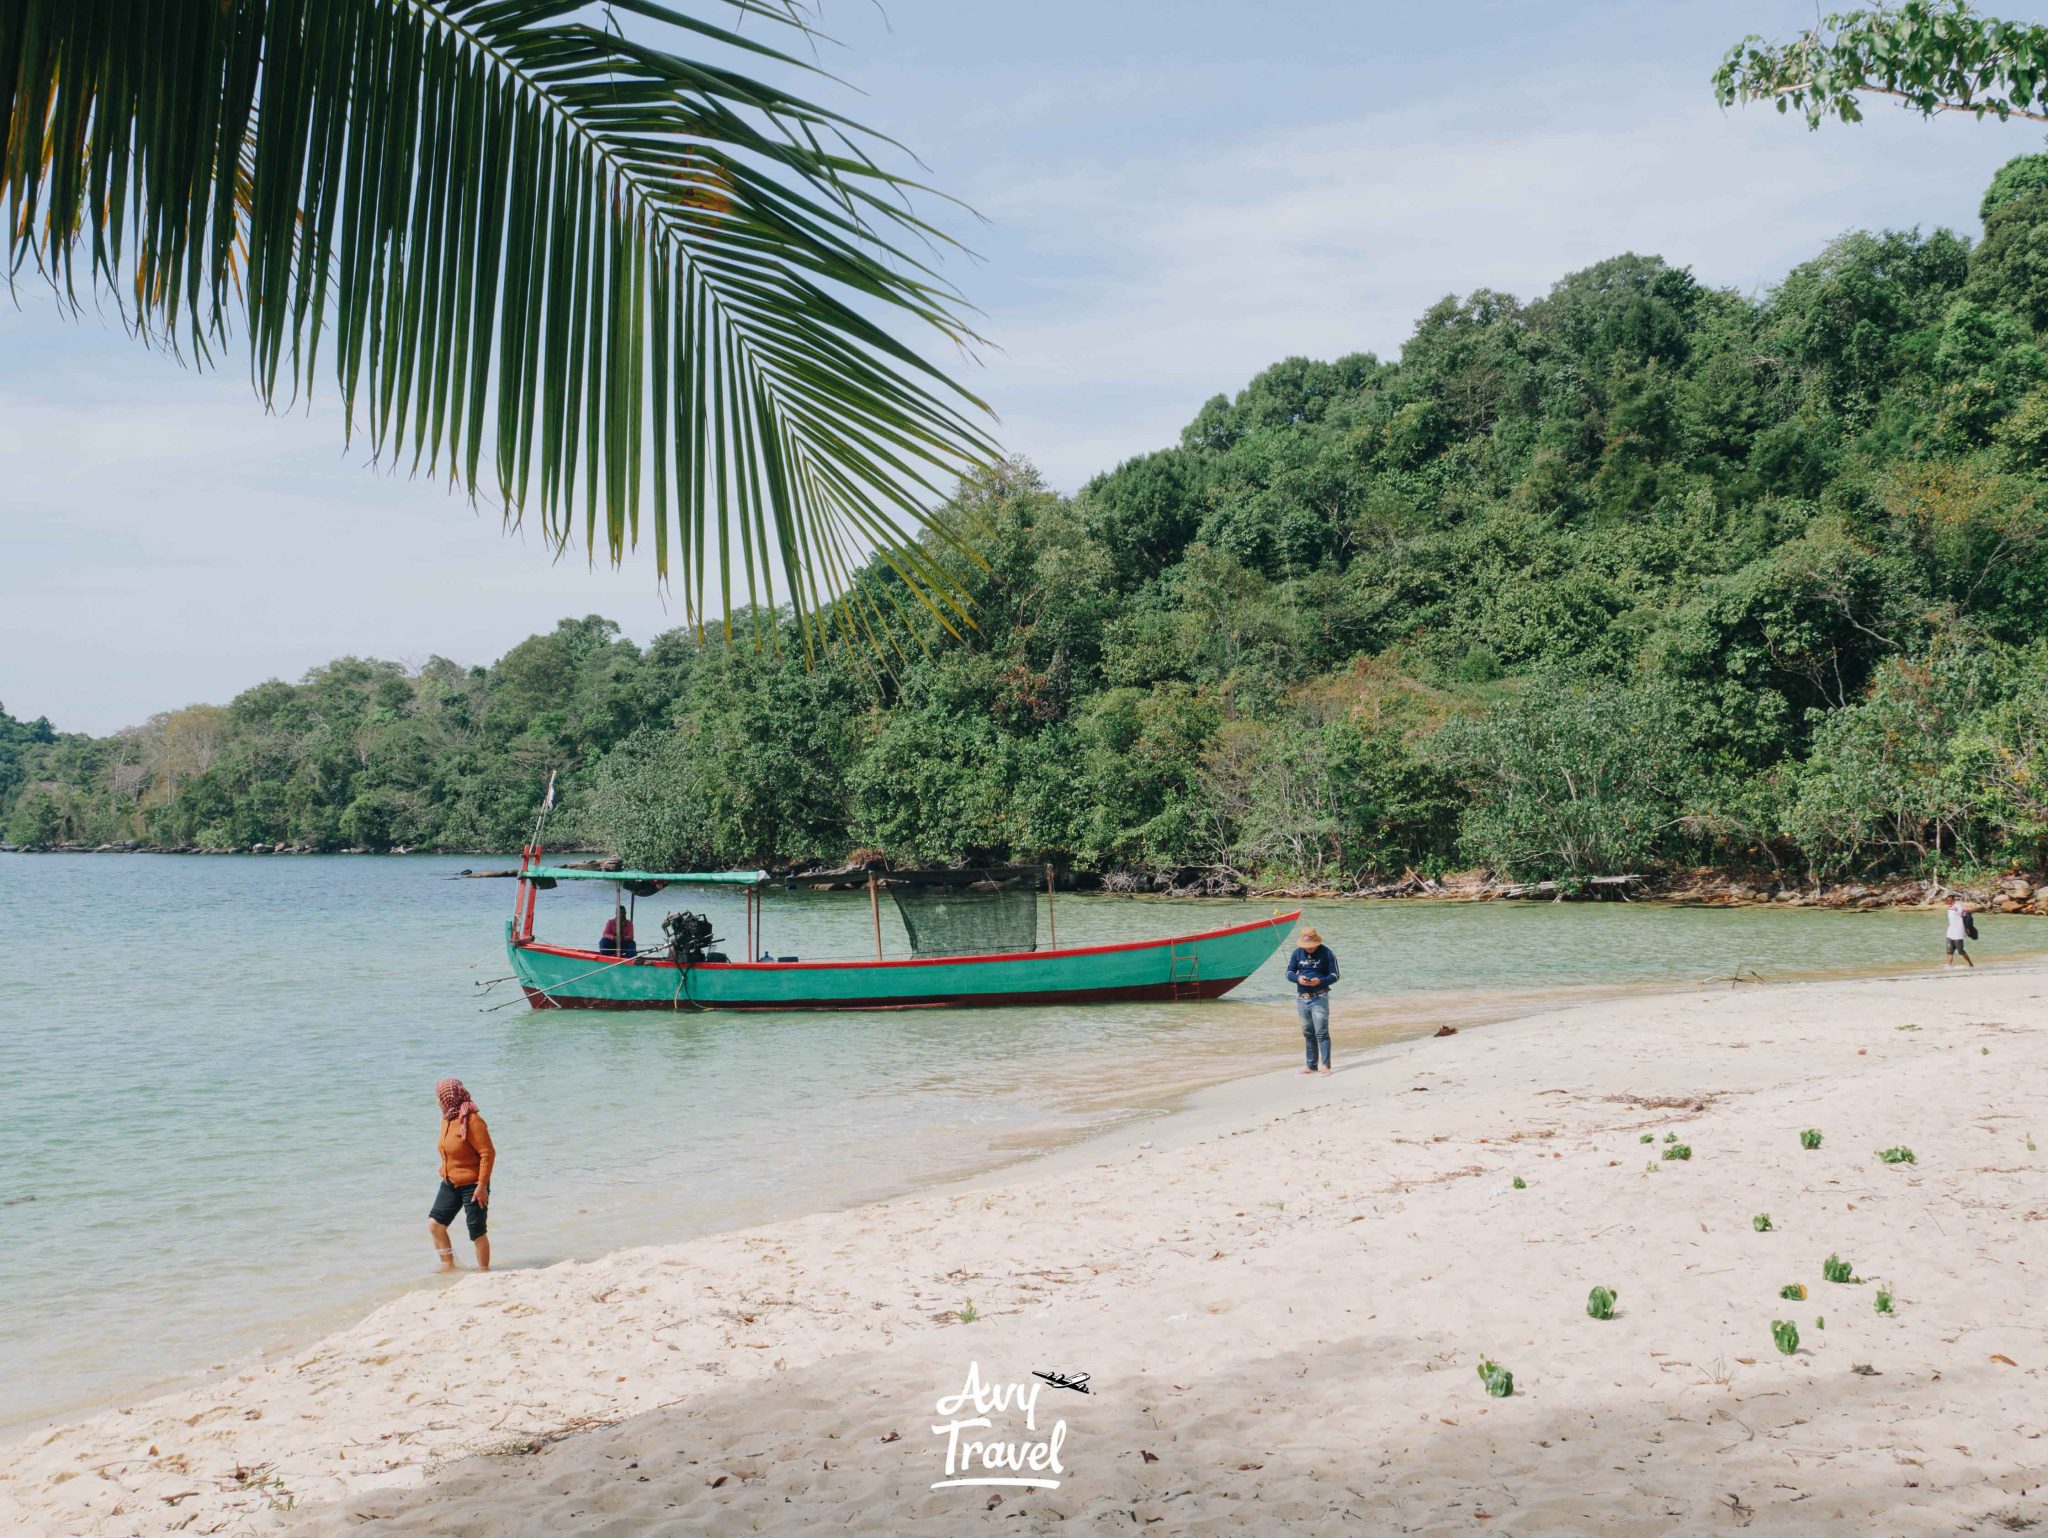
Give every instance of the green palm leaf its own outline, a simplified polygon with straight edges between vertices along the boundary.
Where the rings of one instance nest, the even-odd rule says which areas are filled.
[[[678,585],[691,620],[787,601],[812,646],[830,630],[871,636],[895,621],[848,575],[872,546],[907,595],[951,628],[967,618],[952,564],[973,553],[928,514],[946,483],[997,452],[982,428],[987,408],[903,342],[886,321],[907,317],[963,348],[976,342],[963,302],[933,271],[928,254],[952,243],[910,203],[924,188],[880,163],[889,141],[720,60],[754,60],[787,74],[816,67],[768,44],[769,27],[804,36],[799,0],[699,0],[713,20],[645,0],[29,0],[0,0],[0,209],[6,214],[11,279],[38,270],[75,306],[81,281],[114,293],[136,332],[206,362],[236,329],[245,333],[256,392],[270,405],[310,392],[322,368],[339,388],[348,435],[365,434],[375,458],[445,475],[519,519],[532,511],[557,549],[577,540],[613,561],[648,540],[660,574]]]

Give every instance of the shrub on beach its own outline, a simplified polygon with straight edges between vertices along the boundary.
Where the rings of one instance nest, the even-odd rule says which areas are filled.
[[[1482,1357],[1478,1365],[1478,1373],[1489,1396],[1503,1398],[1511,1396],[1514,1391],[1514,1380],[1511,1372],[1489,1358]]]
[[[1612,1318],[1617,1292],[1604,1286],[1596,1286],[1591,1289],[1586,1306],[1586,1311],[1589,1316],[1597,1320],[1608,1320]]]
[[[1755,1232],[1768,1232],[1773,1230],[1773,1221],[1768,1213],[1759,1213],[1752,1217],[1752,1227]]]
[[[1800,1133],[1800,1143],[1802,1148],[1809,1150],[1818,1149],[1822,1144],[1822,1133],[1816,1129],[1806,1129]]]
[[[1772,1324],[1772,1336],[1777,1349],[1783,1354],[1790,1355],[1795,1353],[1799,1346],[1799,1333],[1795,1322],[1787,1320],[1774,1320]]]

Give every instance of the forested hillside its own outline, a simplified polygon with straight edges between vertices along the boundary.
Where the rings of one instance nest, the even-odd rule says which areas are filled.
[[[2048,862],[2048,155],[2011,163],[1986,192],[1982,235],[1845,234],[1763,297],[1710,289],[1652,256],[1619,255],[1527,302],[1486,290],[1432,308],[1394,361],[1289,359],[1200,408],[1177,446],[1127,462],[1064,499],[1012,464],[962,488],[951,514],[989,556],[965,642],[926,626],[886,671],[857,646],[808,666],[789,632],[778,652],[663,636],[642,651],[598,618],[564,623],[485,668],[344,661],[97,741],[0,718],[0,801],[12,842],[513,847],[551,767],[563,769],[562,829],[648,864],[837,861],[859,848],[902,861],[1052,855],[1084,867],[1342,887],[1405,870],[1469,867],[1568,880],[1651,864],[1716,864],[1824,877]],[[891,579],[871,569],[859,581],[886,600]]]

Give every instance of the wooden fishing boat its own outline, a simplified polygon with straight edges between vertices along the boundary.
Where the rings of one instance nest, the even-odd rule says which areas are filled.
[[[879,1009],[1213,999],[1227,993],[1269,958],[1298,922],[1299,910],[1225,928],[1147,941],[1059,948],[1055,926],[1052,947],[969,954],[880,957],[879,907],[876,911],[877,958],[824,960],[777,959],[731,960],[707,948],[711,927],[693,914],[670,915],[664,946],[632,956],[542,943],[533,936],[536,894],[563,880],[613,881],[619,934],[626,934],[626,898],[648,896],[670,884],[740,886],[748,893],[744,957],[754,953],[759,894],[770,880],[765,872],[662,872],[589,870],[541,864],[537,847],[523,854],[514,915],[506,927],[511,967],[533,1008],[701,1010]],[[871,903],[893,877],[869,877]]]

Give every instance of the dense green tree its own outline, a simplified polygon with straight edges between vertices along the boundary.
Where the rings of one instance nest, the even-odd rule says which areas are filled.
[[[1529,303],[1489,290],[1432,304],[1397,359],[1287,360],[1203,405],[1176,446],[1133,459],[1061,498],[1020,462],[977,469],[935,514],[931,549],[973,546],[983,557],[961,580],[971,624],[924,607],[886,560],[852,575],[853,613],[896,616],[875,647],[813,652],[789,612],[739,612],[733,646],[680,629],[637,647],[600,616],[565,621],[482,668],[348,659],[95,741],[0,717],[0,811],[14,840],[511,848],[554,772],[562,799],[551,833],[653,864],[837,862],[858,850],[901,861],[1057,858],[1094,871],[1329,888],[1466,864],[1570,882],[1655,862],[1724,863],[1835,877],[2048,859],[2048,365],[2036,247],[2048,206],[2036,156],[1997,178],[1982,241],[1939,230],[1844,234],[1761,298],[1710,289],[1655,257],[1631,253],[1566,276]]]
[[[1470,794],[1461,831],[1467,850],[1498,870],[1516,876],[1577,882],[1593,876],[1638,870],[1650,861],[1685,809],[1689,772],[1684,731],[1669,694],[1602,681],[1537,675],[1526,692],[1496,704],[1482,716],[1455,721],[1438,737],[1439,752]]]

